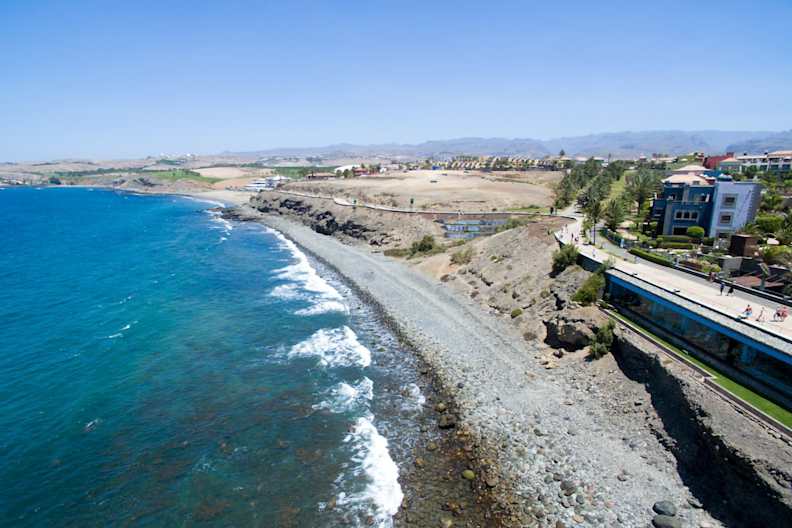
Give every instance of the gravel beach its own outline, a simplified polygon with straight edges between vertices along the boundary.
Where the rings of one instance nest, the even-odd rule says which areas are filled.
[[[659,446],[637,449],[635,439],[625,436],[623,417],[615,420],[596,394],[587,394],[584,382],[571,383],[568,378],[547,370],[537,358],[539,344],[525,341],[504,318],[487,314],[473,301],[387,257],[320,235],[303,225],[252,211],[251,216],[278,230],[317,257],[331,265],[380,308],[433,371],[447,393],[451,395],[458,414],[457,435],[469,437],[478,464],[470,478],[476,488],[491,495],[503,524],[511,526],[613,526],[642,527],[650,525],[655,515],[651,508],[659,501],[668,501],[680,509],[667,526],[721,526],[700,508],[678,475],[673,457]]]

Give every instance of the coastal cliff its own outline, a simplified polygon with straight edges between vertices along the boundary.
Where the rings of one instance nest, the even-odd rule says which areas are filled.
[[[789,510],[789,445],[756,424],[739,427],[746,418],[697,382],[690,373],[675,370],[654,357],[651,347],[618,329],[613,354],[597,361],[588,361],[586,353],[590,335],[607,319],[596,307],[583,308],[571,298],[589,274],[575,265],[552,277],[553,221],[531,223],[465,244],[471,248],[468,262],[453,262],[453,250],[401,263],[370,252],[372,248],[405,246],[435,227],[430,221],[376,212],[371,218],[325,201],[256,197],[251,206],[228,213],[238,219],[256,219],[280,230],[337,269],[377,305],[427,365],[427,382],[438,386],[443,401],[436,416],[460,443],[472,473],[471,486],[479,502],[490,504],[487,515],[506,526],[646,525],[656,518],[666,526],[759,526],[746,505],[752,501],[762,505],[767,519],[783,518]],[[403,504],[399,522],[429,518],[414,501]],[[744,499],[723,503],[721,495],[738,486],[744,493]],[[675,515],[662,515],[652,509],[656,502],[673,503]],[[464,526],[465,511],[453,513],[454,525]],[[700,460],[723,461],[717,468],[702,467]],[[686,418],[671,421],[674,409]],[[427,455],[419,446],[415,457]]]

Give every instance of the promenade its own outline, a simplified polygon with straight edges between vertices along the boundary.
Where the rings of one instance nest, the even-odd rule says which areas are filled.
[[[581,231],[583,216],[568,208],[562,215],[575,218],[573,223],[568,225],[557,235],[560,241],[566,244],[574,242],[580,253],[600,263],[611,259],[614,268],[672,293],[681,298],[704,306],[738,321],[747,327],[777,336],[787,341],[792,341],[792,316],[782,322],[773,320],[773,315],[779,306],[766,299],[746,292],[735,290],[732,295],[727,295],[728,285],[721,294],[720,284],[675,269],[662,266],[637,258],[624,251],[601,249],[586,243]],[[746,319],[739,318],[749,304],[752,309],[752,315]],[[606,248],[612,245],[603,239]],[[792,343],[789,344],[790,352],[792,354]]]

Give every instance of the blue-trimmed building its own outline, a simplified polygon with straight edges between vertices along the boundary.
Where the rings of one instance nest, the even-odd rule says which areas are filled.
[[[663,181],[663,189],[653,202],[651,210],[651,220],[657,222],[657,235],[684,235],[689,227],[698,226],[703,228],[708,237],[727,237],[748,223],[753,221],[757,213],[761,199],[761,184],[753,182],[735,182],[730,176],[714,171],[707,171],[703,169],[686,172],[677,172]]]

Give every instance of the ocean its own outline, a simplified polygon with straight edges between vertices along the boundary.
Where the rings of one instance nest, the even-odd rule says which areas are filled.
[[[423,402],[413,358],[369,307],[329,269],[301,252],[291,241],[262,225],[224,221],[213,204],[183,197],[142,195],[81,188],[4,188],[0,196],[0,525],[17,527],[64,526],[389,526],[404,496],[397,477],[416,440]]]

